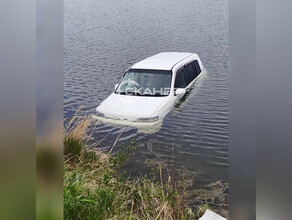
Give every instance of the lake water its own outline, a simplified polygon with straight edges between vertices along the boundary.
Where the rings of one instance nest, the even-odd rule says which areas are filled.
[[[228,132],[229,124],[228,103],[229,99],[228,86],[228,70],[229,60],[228,37],[228,0],[184,0],[180,1],[170,0],[135,1],[123,0],[64,0],[65,11],[64,16],[65,25],[64,36],[64,56],[65,60],[64,73],[64,118],[71,118],[80,105],[84,106],[81,114],[94,114],[97,106],[111,93],[125,71],[132,64],[156,53],[172,51],[191,52],[198,53],[206,69],[209,73],[196,83],[191,93],[183,103],[168,114],[164,120],[160,131],[154,134],[145,134],[137,133],[137,129],[129,127],[125,128],[117,145],[123,142],[127,145],[130,141],[134,137],[139,148],[136,154],[128,163],[126,169],[136,175],[139,171],[146,172],[147,168],[145,164],[145,159],[154,159],[158,156],[164,161],[173,164],[175,168],[180,169],[184,167],[196,180],[197,184],[205,184],[218,180],[228,181]],[[99,125],[94,135],[96,141],[102,140],[98,147],[110,149],[121,129],[108,125]]]

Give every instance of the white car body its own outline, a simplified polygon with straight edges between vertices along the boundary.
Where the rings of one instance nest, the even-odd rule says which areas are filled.
[[[127,70],[155,70],[159,71],[162,70],[171,71],[171,81],[169,94],[165,96],[137,96],[133,95],[117,94],[114,92],[99,105],[96,109],[98,119],[105,121],[115,121],[119,124],[126,124],[133,125],[143,123],[155,123],[162,120],[172,109],[175,103],[179,101],[191,87],[198,77],[197,76],[205,70],[201,61],[198,55],[193,53],[171,52],[163,52],[145,59],[133,65]],[[184,83],[188,84],[183,88],[175,88],[176,79],[178,72],[184,75],[186,81],[189,76],[186,68],[189,63],[194,69],[195,78],[188,78],[188,82]],[[120,85],[116,85],[116,89]],[[124,80],[122,79],[119,84]],[[183,73],[180,71],[186,71]]]

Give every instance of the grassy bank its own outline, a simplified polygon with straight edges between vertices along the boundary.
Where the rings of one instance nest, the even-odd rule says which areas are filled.
[[[178,181],[174,175],[162,175],[163,168],[158,166],[152,169],[152,176],[142,176],[130,179],[122,169],[128,158],[134,154],[137,147],[134,141],[128,146],[122,146],[120,150],[116,153],[93,150],[87,141],[91,138],[87,135],[89,133],[88,128],[90,120],[85,118],[79,119],[73,118],[65,130],[64,139],[64,218],[67,219],[159,219],[198,219],[208,207],[208,203],[204,201],[200,204],[196,203],[196,209],[191,212],[189,195],[191,195],[183,181]]]

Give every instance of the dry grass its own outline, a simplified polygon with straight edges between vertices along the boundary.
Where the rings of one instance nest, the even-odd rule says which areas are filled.
[[[125,173],[121,169],[129,157],[134,154],[137,147],[134,141],[127,147],[122,146],[120,151],[116,153],[99,151],[94,149],[87,144],[91,139],[91,135],[93,131],[89,129],[90,125],[90,118],[86,117],[79,117],[76,113],[66,126],[64,133],[64,214],[65,219],[145,219],[154,220],[163,219],[167,220],[182,219],[196,219],[196,216],[191,212],[185,199],[186,189],[184,185],[176,180],[175,176],[170,174],[163,177],[163,170],[161,166],[155,168],[151,178],[145,176],[141,176],[130,180]],[[114,144],[116,145],[117,139]]]

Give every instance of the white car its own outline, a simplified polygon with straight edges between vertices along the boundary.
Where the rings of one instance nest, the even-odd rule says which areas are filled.
[[[198,55],[193,53],[173,52],[163,52],[145,59],[135,64],[129,68],[123,76],[120,82],[116,85],[113,93],[107,98],[96,108],[97,116],[100,120],[112,122],[116,120],[118,124],[128,124],[133,125],[141,123],[152,123],[164,118],[167,113],[171,111],[175,103],[179,101],[185,94],[196,80],[198,75],[205,70],[201,61]]]

